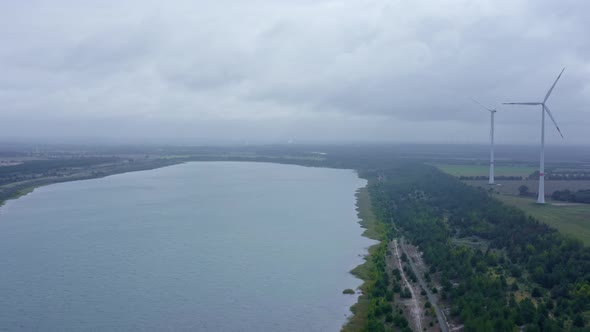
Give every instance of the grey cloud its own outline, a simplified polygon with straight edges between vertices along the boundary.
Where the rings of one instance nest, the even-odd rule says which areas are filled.
[[[206,137],[252,140],[321,139],[435,141],[442,135],[452,141],[474,141],[473,136],[486,131],[486,119],[468,98],[472,96],[491,106],[505,101],[541,98],[563,65],[568,67],[550,103],[570,142],[585,143],[583,126],[590,125],[588,106],[590,102],[590,42],[584,35],[590,28],[590,4],[577,1],[467,1],[459,0],[425,1],[348,0],[342,1],[179,1],[167,4],[149,1],[107,2],[95,3],[64,0],[0,4],[0,38],[6,41],[0,48],[0,116],[0,132],[26,136],[36,133],[79,136],[80,132],[60,124],[67,119],[92,136],[111,136],[110,127],[129,136],[202,140]],[[537,120],[532,110],[503,107],[497,121],[506,141],[531,141],[537,134]],[[485,133],[474,140],[486,141]],[[34,124],[25,122],[35,117]]]

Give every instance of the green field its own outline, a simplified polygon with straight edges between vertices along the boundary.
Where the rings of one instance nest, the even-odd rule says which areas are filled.
[[[590,245],[590,205],[584,204],[560,206],[549,204],[544,205],[536,204],[534,198],[504,195],[496,195],[497,198],[510,205],[516,206],[524,211],[528,214],[549,225],[555,228],[563,234],[580,240],[586,245]],[[550,203],[554,203],[558,204],[562,202],[547,201]]]
[[[444,172],[456,176],[489,176],[489,165],[447,164],[435,164],[435,166],[442,170]],[[537,170],[537,167],[525,166],[513,166],[505,165],[507,166],[497,165],[495,168],[495,176],[521,176],[526,177]]]
[[[577,205],[564,205],[560,206],[551,204],[541,205],[535,203],[535,197],[518,197],[518,188],[522,185],[526,185],[531,193],[535,193],[539,182],[535,179],[525,179],[523,180],[496,180],[497,186],[490,187],[485,180],[464,180],[463,182],[472,186],[488,189],[493,188],[497,198],[510,205],[516,206],[528,214],[555,228],[563,234],[580,240],[586,245],[590,245],[590,205],[581,204]],[[486,165],[436,164],[435,166],[445,172],[454,176],[487,176],[490,168]],[[586,180],[573,181],[563,180],[551,180],[545,182],[545,192],[550,195],[553,191],[567,189],[574,191],[585,189],[590,189],[590,181]],[[500,176],[519,176],[526,177],[535,171],[537,167],[525,166],[507,166],[495,166],[495,175]],[[564,202],[549,202],[559,204]]]
[[[536,193],[538,189],[538,180],[534,179],[526,179],[524,180],[497,180],[495,181],[497,185],[493,187],[496,192],[508,195],[519,195],[519,186],[526,185],[531,193]],[[545,183],[545,191],[546,195],[551,195],[554,191],[567,189],[571,191],[574,191],[590,189],[590,180],[547,180]],[[488,180],[463,180],[461,181],[472,186],[485,188],[487,189],[491,187],[488,184]]]

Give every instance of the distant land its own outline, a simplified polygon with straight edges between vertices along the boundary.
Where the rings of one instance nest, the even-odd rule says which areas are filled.
[[[546,148],[546,194],[549,205],[534,204],[539,151],[537,146],[496,146],[497,186],[487,186],[488,147],[483,145],[390,144],[286,145],[194,146],[101,146],[1,144],[0,151],[0,201],[17,197],[37,187],[53,183],[108,176],[114,174],[155,168],[192,161],[218,161],[269,162],[307,166],[352,169],[369,182],[367,188],[359,194],[359,209],[369,236],[380,241],[370,251],[365,263],[353,271],[366,282],[358,289],[363,294],[352,308],[354,315],[343,329],[347,331],[438,330],[491,331],[585,331],[590,325],[590,204],[564,201],[579,191],[590,190],[590,146],[550,146]]]

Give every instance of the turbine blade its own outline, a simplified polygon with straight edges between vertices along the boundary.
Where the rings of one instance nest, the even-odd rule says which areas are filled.
[[[476,100],[472,98],[471,99],[471,100],[479,105],[485,109],[489,111],[491,111],[493,110],[489,108],[480,103]]]
[[[561,133],[560,129],[557,124],[551,112],[547,106],[543,105],[544,110],[545,110],[553,122],[557,130],[562,138],[563,138],[563,134]]]
[[[553,90],[556,84],[560,78],[563,73],[565,69],[565,67],[564,67],[556,79],[551,87],[548,91],[543,101],[543,103],[545,103],[549,97]]]
[[[538,102],[512,102],[510,103],[504,103],[502,104],[509,105],[542,105],[542,103]]]

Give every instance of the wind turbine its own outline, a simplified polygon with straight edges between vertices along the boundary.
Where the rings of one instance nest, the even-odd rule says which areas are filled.
[[[563,139],[563,135],[560,130],[549,108],[547,107],[546,102],[551,94],[556,84],[566,68],[563,68],[553,84],[548,91],[545,96],[544,100],[541,102],[527,102],[505,103],[503,104],[514,105],[540,105],[541,107],[542,118],[541,125],[541,146],[540,159],[539,182],[539,186],[537,203],[541,204],[545,204],[544,183],[544,155],[545,133],[545,112],[550,117],[560,135]]]
[[[494,116],[497,111],[497,109],[491,109],[483,105],[474,99],[471,100],[476,103],[485,109],[489,111],[491,116],[490,139],[490,160],[489,181],[489,185],[494,185],[494,130]]]

